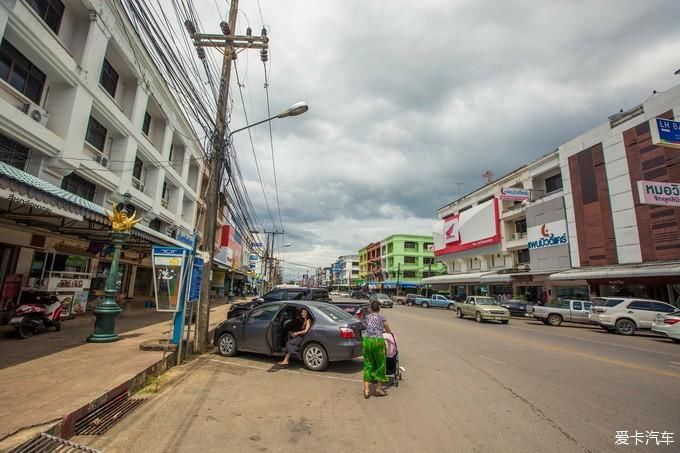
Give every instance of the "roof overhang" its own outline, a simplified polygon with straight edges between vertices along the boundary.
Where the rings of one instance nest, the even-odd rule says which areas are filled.
[[[650,277],[667,277],[680,276],[680,262],[676,262],[645,264],[606,266],[573,269],[553,274],[548,278],[552,281],[583,280],[600,279],[639,278]]]

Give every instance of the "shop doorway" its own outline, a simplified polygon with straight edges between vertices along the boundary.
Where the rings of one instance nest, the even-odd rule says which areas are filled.
[[[535,304],[545,304],[547,296],[542,286],[518,286],[516,293],[518,295],[528,302]]]

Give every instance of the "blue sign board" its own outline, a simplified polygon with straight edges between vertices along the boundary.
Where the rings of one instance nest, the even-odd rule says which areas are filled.
[[[176,239],[181,242],[190,246],[193,246],[193,236],[191,235],[187,235],[181,232],[182,231],[177,231],[177,234]]]
[[[185,254],[185,249],[176,247],[153,246],[152,251],[153,255],[160,256],[181,256]]]
[[[195,257],[194,260],[191,275],[188,302],[194,302],[199,300],[200,298],[201,281],[203,269],[203,259],[199,257]]]
[[[680,147],[680,122],[661,118],[655,118],[656,124],[656,131],[652,131],[653,143],[661,146]],[[655,140],[655,134],[658,130],[658,140]]]

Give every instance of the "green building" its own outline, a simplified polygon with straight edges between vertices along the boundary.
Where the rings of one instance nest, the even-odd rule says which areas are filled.
[[[382,289],[406,289],[404,290],[420,288],[422,278],[445,274],[447,269],[444,264],[435,261],[432,236],[427,236],[403,234],[395,234],[389,236],[380,242],[381,248],[381,263],[383,279]]]

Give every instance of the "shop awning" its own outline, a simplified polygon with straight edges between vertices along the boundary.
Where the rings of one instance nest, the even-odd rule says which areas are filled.
[[[680,276],[680,262],[669,262],[662,264],[658,263],[650,264],[621,265],[613,266],[604,266],[572,269],[550,275],[549,279],[553,281],[581,280],[596,279],[612,279],[629,278],[652,277]]]
[[[41,227],[48,228],[56,232],[77,235],[81,233],[89,237],[100,235],[105,240],[109,234],[108,229],[84,228],[83,223],[93,223],[110,227],[106,209],[94,203],[3,162],[0,162],[0,199],[8,200],[8,210],[7,219],[11,216],[24,219],[31,219],[39,223]],[[172,245],[189,248],[186,244],[141,224],[136,224],[131,232],[132,236],[136,237],[152,244]],[[64,226],[64,220],[68,220],[70,225]]]
[[[485,274],[481,277],[481,283],[511,283],[511,282],[530,278],[534,276],[548,275],[557,272],[557,270],[547,270],[525,271],[513,271],[489,273]]]
[[[513,274],[505,273],[501,274],[499,273],[488,273],[490,274],[485,274],[480,277],[480,283],[508,283],[512,282],[512,278]]]
[[[437,276],[424,278],[421,282],[424,284],[438,284],[461,283],[479,283],[482,276],[489,272],[480,272],[476,273],[453,274]]]

